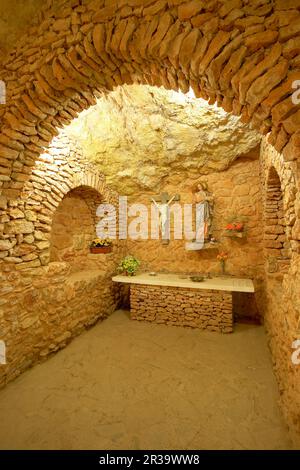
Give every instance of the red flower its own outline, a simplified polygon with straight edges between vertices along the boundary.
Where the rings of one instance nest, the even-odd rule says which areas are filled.
[[[222,252],[217,255],[217,259],[220,261],[224,261],[227,260],[228,256],[229,255],[225,252]]]
[[[235,228],[233,224],[229,224],[226,226],[226,230],[234,230]]]
[[[236,224],[235,225],[235,230],[240,231],[244,230],[243,229],[243,223],[238,223]]]

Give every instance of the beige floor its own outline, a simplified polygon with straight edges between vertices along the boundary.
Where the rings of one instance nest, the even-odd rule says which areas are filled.
[[[118,311],[113,316],[76,339],[65,349],[44,363],[27,372],[0,392],[0,449],[8,449],[224,449],[288,449],[291,444],[277,406],[278,394],[272,370],[263,327],[239,325],[233,335],[227,335],[130,321],[127,312]]]

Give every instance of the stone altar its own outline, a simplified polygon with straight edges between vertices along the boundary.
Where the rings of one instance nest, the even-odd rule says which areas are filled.
[[[254,286],[252,280],[248,279],[226,278],[212,278],[198,283],[192,282],[189,278],[173,274],[159,274],[152,277],[148,272],[131,277],[120,275],[113,278],[114,282],[130,284],[130,309],[131,319],[169,325],[190,327],[225,333],[232,333],[233,327],[232,292],[254,292]]]

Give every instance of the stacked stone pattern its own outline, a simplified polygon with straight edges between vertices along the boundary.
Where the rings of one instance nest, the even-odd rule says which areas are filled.
[[[224,333],[231,333],[233,329],[232,298],[232,293],[215,290],[202,290],[186,288],[158,286],[138,285],[132,284],[130,288],[130,303],[131,319],[142,321],[154,322],[158,324],[196,328]]]

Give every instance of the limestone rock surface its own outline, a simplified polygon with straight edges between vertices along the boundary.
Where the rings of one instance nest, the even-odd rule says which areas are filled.
[[[184,94],[148,86],[134,85],[123,87],[98,100],[97,105],[82,113],[67,129],[67,133],[79,142],[86,157],[97,165],[107,178],[107,182],[122,194],[132,194],[156,189],[160,190],[166,177],[181,175],[183,179],[187,177],[195,177],[228,168],[233,161],[256,148],[261,138],[257,132],[251,130],[236,117],[227,113],[223,109],[208,105],[203,99],[196,99]]]

